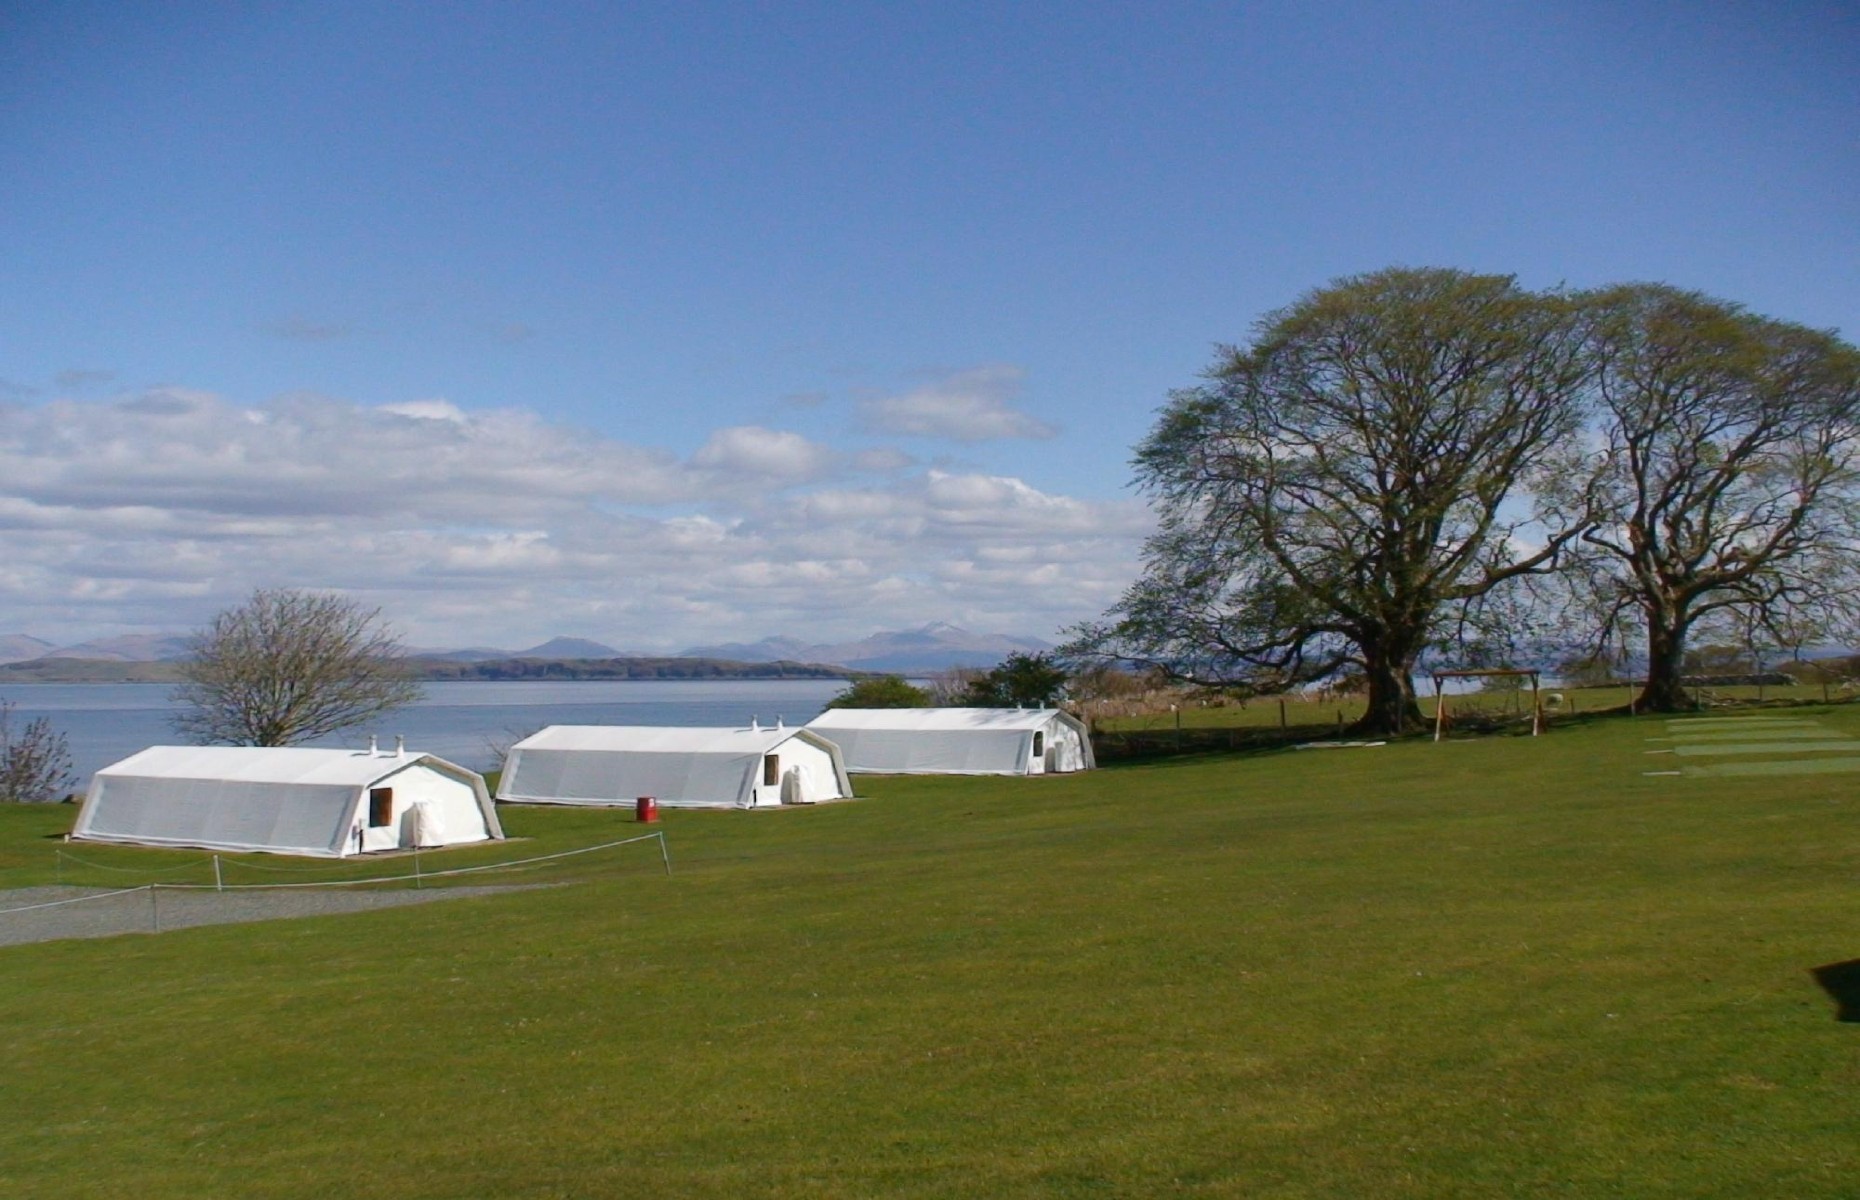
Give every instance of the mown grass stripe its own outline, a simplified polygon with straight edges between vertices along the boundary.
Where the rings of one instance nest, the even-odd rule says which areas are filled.
[[[1824,741],[1727,743],[1717,744],[1687,744],[1674,747],[1673,752],[1681,756],[1743,755],[1754,754],[1792,754],[1830,752],[1860,753],[1860,740],[1843,738],[1832,739]]]
[[[1846,758],[1802,759],[1759,762],[1737,762],[1717,764],[1688,765],[1683,769],[1686,776],[1711,777],[1795,776],[1841,774],[1860,772],[1860,757]]]
[[[1791,722],[1748,726],[1716,726],[1700,729],[1671,729],[1666,736],[1676,738],[1703,738],[1707,737],[1789,735],[1805,731],[1825,731],[1827,727],[1819,722]]]
[[[1809,718],[1792,716],[1784,717],[1753,717],[1707,718],[1695,717],[1670,719],[1664,722],[1670,728],[1701,727],[1754,727],[1766,725],[1795,725],[1817,723]]]

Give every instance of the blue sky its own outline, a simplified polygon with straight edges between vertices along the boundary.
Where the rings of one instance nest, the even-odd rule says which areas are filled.
[[[1852,337],[1860,326],[1860,11],[1842,4],[765,5],[9,5],[0,15],[0,351],[0,628],[57,640],[188,627],[256,586],[342,587],[381,607],[418,645],[524,644],[566,632],[643,650],[786,633],[829,640],[934,620],[1045,636],[1104,609],[1131,577],[1148,516],[1127,488],[1129,451],[1163,400],[1268,312],[1334,277],[1401,263],[1514,273],[1530,286],[1662,279]]]

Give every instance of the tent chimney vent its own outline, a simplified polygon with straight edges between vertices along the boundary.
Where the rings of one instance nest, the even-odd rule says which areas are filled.
[[[759,718],[752,716],[751,724],[750,728],[752,732],[760,732]]]
[[[396,735],[395,756],[398,759],[404,758],[406,754],[405,747],[405,735]]]
[[[371,734],[367,753],[370,757],[378,754],[378,736]]]

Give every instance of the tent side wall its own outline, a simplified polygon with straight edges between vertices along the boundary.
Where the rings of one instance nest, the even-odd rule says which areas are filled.
[[[208,778],[108,769],[95,774],[71,836],[77,839],[160,846],[184,846],[236,852],[265,852],[318,857],[342,857],[358,852],[356,830],[360,828],[362,851],[385,850],[414,845],[411,814],[416,804],[423,808],[425,845],[457,844],[503,837],[481,777],[440,760],[426,756],[401,763],[385,759],[367,767],[376,777],[350,772],[346,783],[235,777]],[[369,794],[377,788],[391,791],[390,805],[376,812]]]
[[[1094,768],[1095,759],[1084,723],[1060,709],[1043,710],[925,710],[921,713],[883,710],[829,710],[809,724],[809,729],[839,743],[847,770],[858,773],[1019,775],[1069,772]]]
[[[537,735],[537,744],[518,744],[510,753],[497,797],[508,802],[600,806],[632,806],[640,796],[651,796],[667,807],[773,807],[789,801],[807,803],[850,797],[853,792],[836,744],[809,729],[748,731],[695,729],[670,731],[681,744],[671,746],[650,736],[658,731],[618,728],[610,735],[565,727],[566,736]]]
[[[826,734],[839,744],[848,770],[855,773],[944,774],[1026,774],[1032,733],[1019,729],[931,729],[927,730],[827,728]]]
[[[513,802],[597,806],[631,806],[639,796],[654,796],[662,806],[681,807],[743,806],[753,802],[752,785],[761,757],[736,754],[531,748],[512,751],[498,794],[499,799]]]
[[[205,780],[97,773],[72,836],[77,839],[166,846],[185,846],[241,852],[276,852],[319,857],[342,857],[360,794],[358,788],[332,785],[261,785],[235,780]]]

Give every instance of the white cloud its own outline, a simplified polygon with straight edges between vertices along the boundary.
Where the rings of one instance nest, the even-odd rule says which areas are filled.
[[[434,398],[382,405],[378,411],[417,419],[442,420],[463,424],[467,419],[463,411],[449,401],[439,398]]]
[[[839,458],[832,451],[795,433],[771,430],[756,426],[740,426],[715,431],[691,458],[692,465],[725,474],[752,477],[755,481],[796,482],[816,480],[831,471]]]
[[[1096,502],[1043,492],[1014,477],[919,468],[897,452],[843,453],[794,433],[746,425],[718,430],[688,459],[557,424],[524,410],[467,411],[435,398],[373,408],[308,394],[248,407],[204,393],[167,388],[105,404],[71,401],[0,407],[0,521],[9,549],[0,571],[0,629],[67,641],[109,633],[190,628],[259,585],[344,588],[383,608],[416,645],[527,644],[567,628],[599,630],[610,643],[658,649],[784,633],[836,639],[936,620],[1040,635],[1103,610],[1130,580],[1149,515],[1137,501]]]
[[[858,413],[869,430],[894,435],[944,438],[967,442],[1012,438],[1044,439],[1054,436],[1058,429],[1009,405],[1019,393],[1025,371],[1012,365],[987,365],[960,371],[900,395],[861,400]]]

